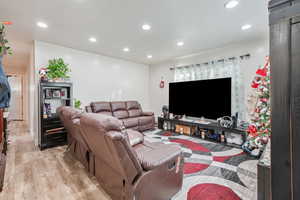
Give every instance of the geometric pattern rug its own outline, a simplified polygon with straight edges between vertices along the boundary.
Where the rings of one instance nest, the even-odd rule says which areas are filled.
[[[257,199],[257,166],[258,160],[246,154],[240,149],[209,141],[194,137],[179,134],[168,131],[163,131],[159,129],[155,129],[157,130],[145,132],[145,139],[152,142],[174,143],[180,145],[184,153],[185,164],[184,165],[184,177],[182,190],[173,197],[172,200],[253,200]]]

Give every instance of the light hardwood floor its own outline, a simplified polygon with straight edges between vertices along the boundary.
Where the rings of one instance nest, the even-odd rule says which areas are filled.
[[[0,196],[0,200],[84,200],[108,200],[110,199],[107,194],[103,191],[94,177],[89,176],[84,167],[69,154],[65,151],[67,147],[62,147],[54,148],[42,151],[38,150],[35,146],[32,138],[27,131],[26,125],[21,122],[11,122],[9,125],[9,139],[10,143],[8,149],[6,170],[5,177],[4,189]]]

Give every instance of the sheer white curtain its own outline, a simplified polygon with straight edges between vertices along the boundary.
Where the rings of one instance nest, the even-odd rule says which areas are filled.
[[[210,79],[225,78],[232,77],[232,99],[231,97],[232,105],[232,115],[234,115],[237,111],[239,115],[239,119],[245,120],[246,110],[245,102],[244,87],[242,74],[240,68],[242,60],[240,59],[227,59],[229,60],[215,61],[208,63],[198,64],[180,67],[175,67],[174,80],[176,82],[188,81],[197,80],[203,80]]]

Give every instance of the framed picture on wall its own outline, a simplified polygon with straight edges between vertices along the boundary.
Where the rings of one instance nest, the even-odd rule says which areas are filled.
[[[45,89],[45,98],[48,99],[52,98],[52,90],[50,89]]]
[[[53,98],[61,98],[61,90],[53,90],[53,95],[52,93]]]
[[[68,95],[67,88],[62,88],[60,92],[61,98],[63,99],[67,99],[68,97]]]

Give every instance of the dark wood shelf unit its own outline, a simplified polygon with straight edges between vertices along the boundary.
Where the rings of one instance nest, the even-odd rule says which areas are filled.
[[[73,91],[72,87],[72,83],[68,83],[46,82],[41,82],[39,86],[39,101],[40,105],[39,110],[39,148],[42,150],[53,147],[65,145],[67,144],[67,133],[56,112],[56,108],[60,106],[72,106]],[[66,97],[61,98],[59,97],[54,97],[52,98],[48,96],[46,98],[46,92],[50,90],[51,91],[61,91],[63,90],[67,92]],[[46,110],[45,103],[50,104],[51,112],[51,116]]]
[[[200,130],[211,130],[216,133],[222,134],[227,133],[233,133],[241,135],[243,139],[243,142],[245,142],[247,137],[247,133],[246,133],[245,129],[239,128],[232,128],[232,129],[219,126],[218,123],[212,120],[208,121],[211,123],[207,124],[199,122],[191,121],[176,119],[171,119],[160,117],[158,117],[158,128],[160,129],[164,129],[164,123],[166,122],[170,123],[171,131],[175,130],[175,125],[182,125],[192,127],[196,129],[196,134],[191,136],[198,137],[200,137]],[[242,147],[239,145],[224,142],[223,144],[233,147],[240,148]],[[206,140],[217,142],[217,141],[212,139],[206,138]]]

